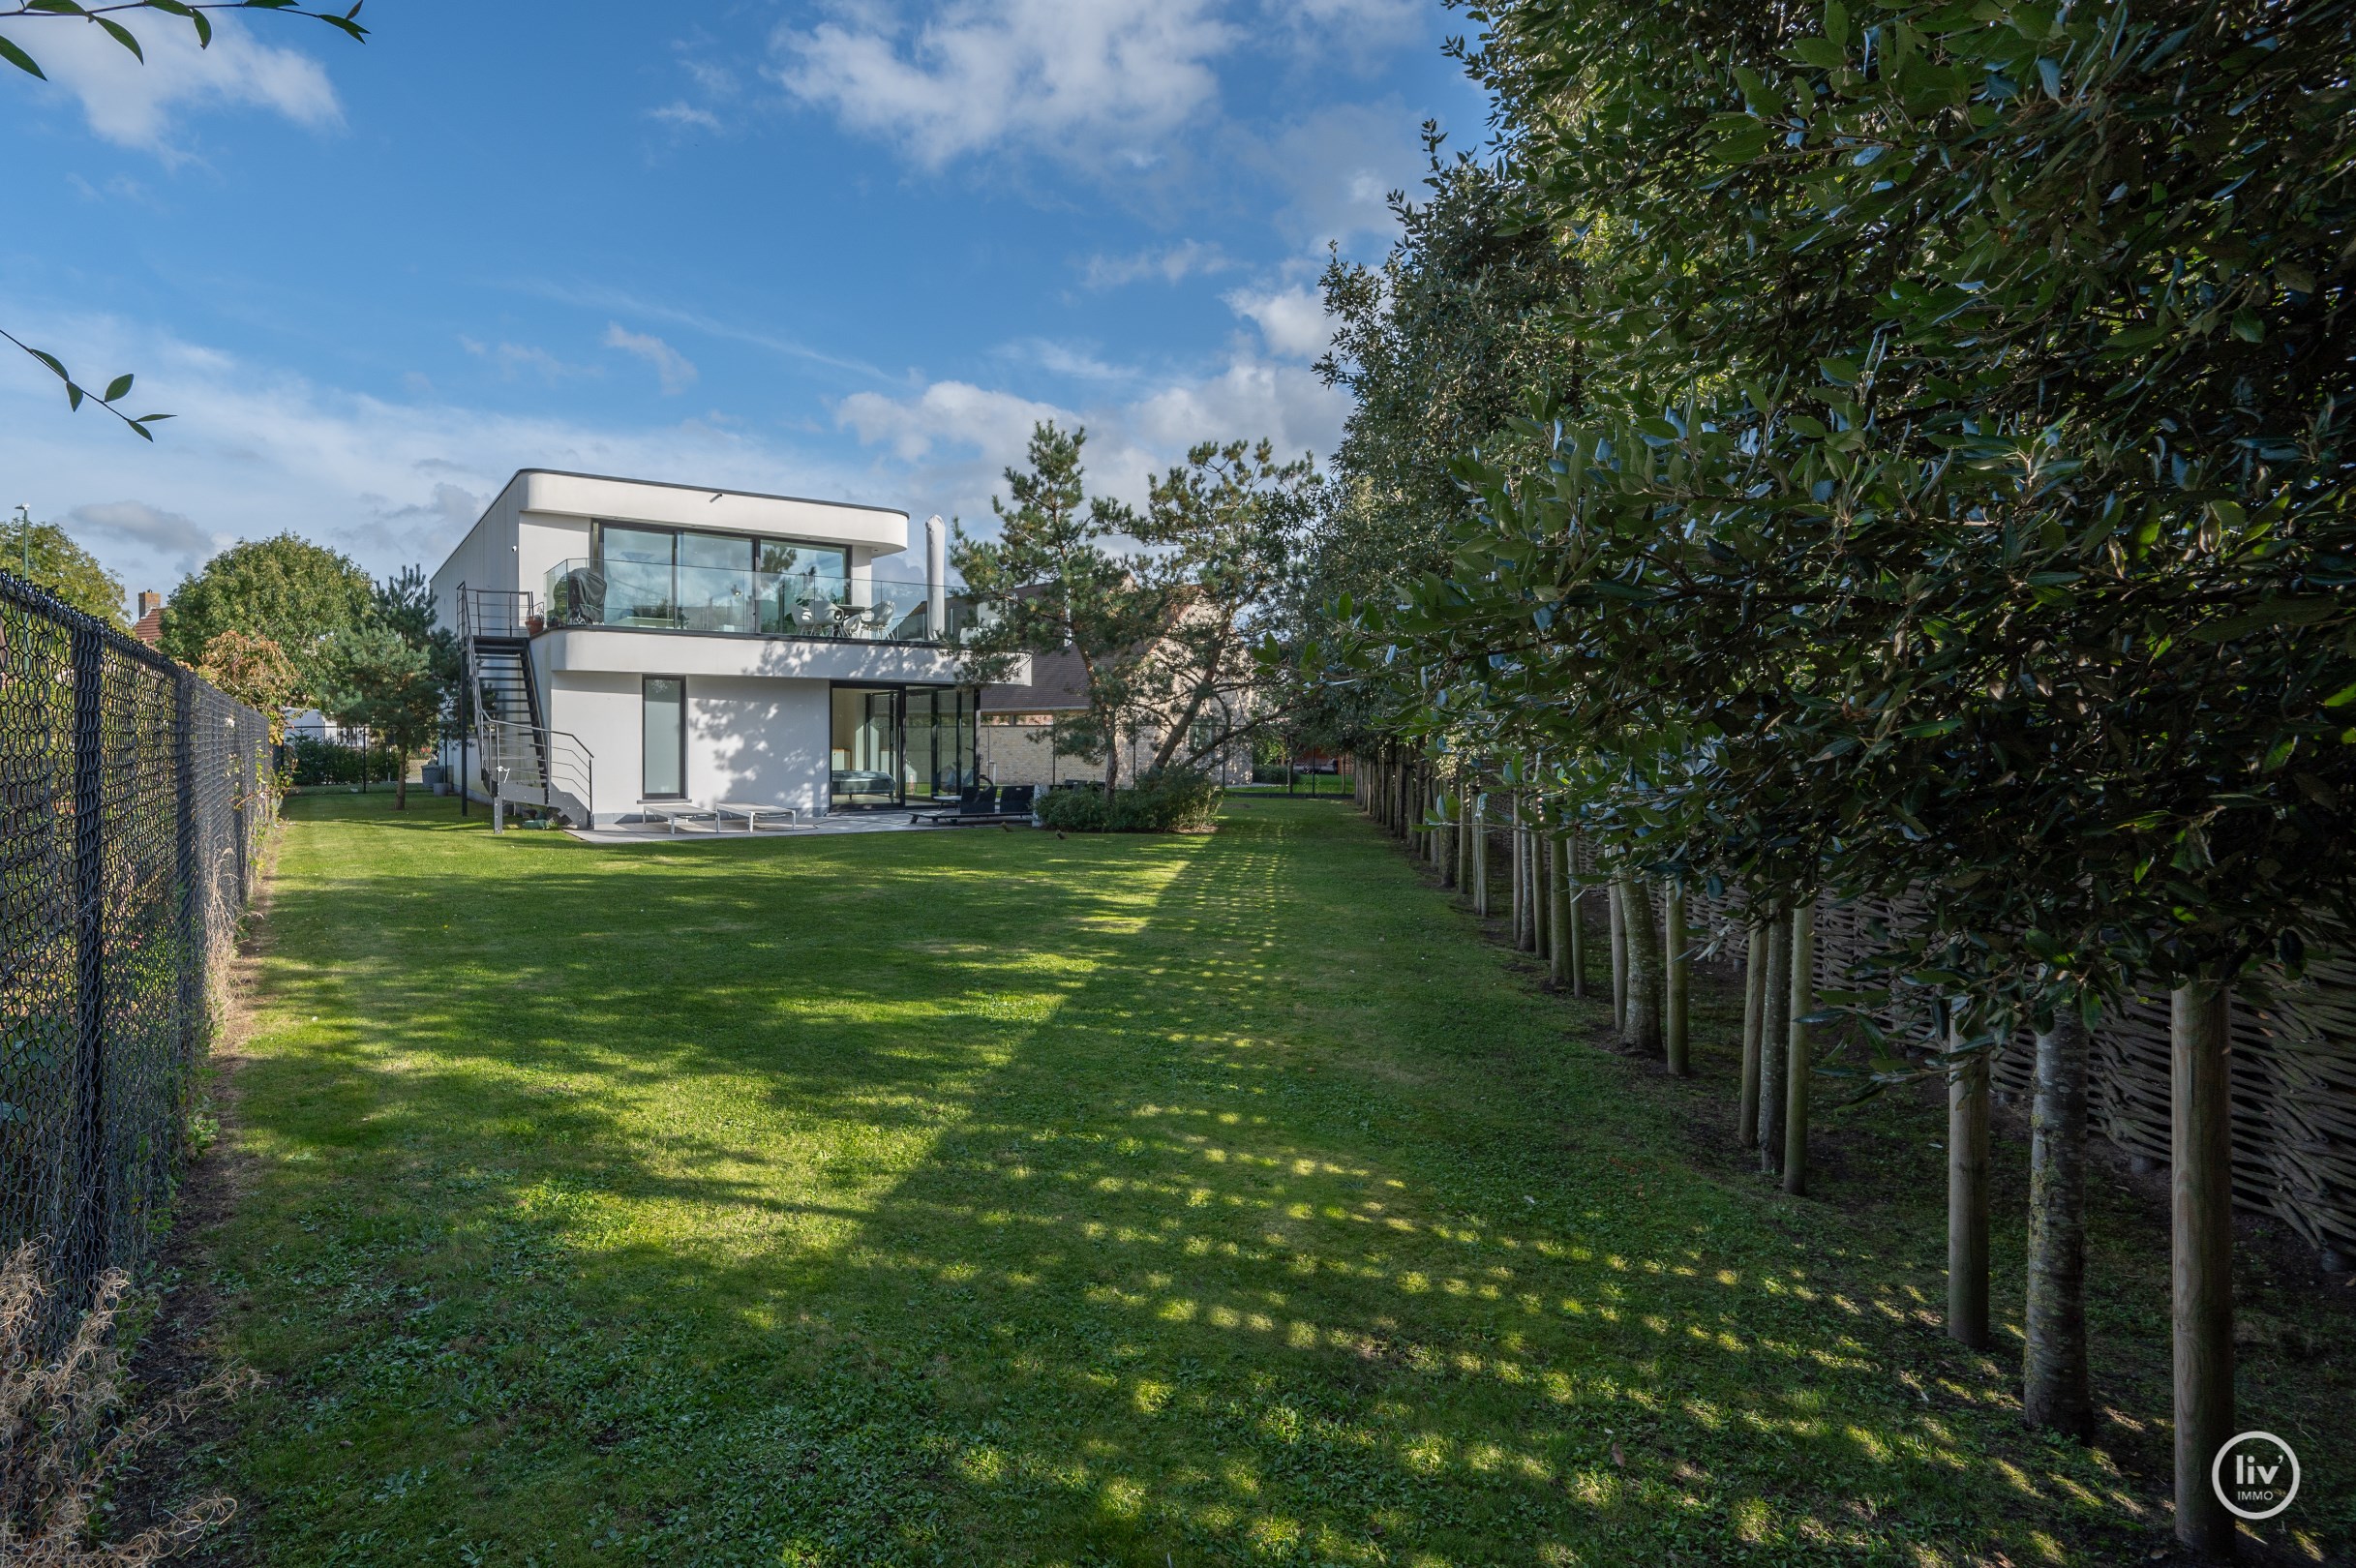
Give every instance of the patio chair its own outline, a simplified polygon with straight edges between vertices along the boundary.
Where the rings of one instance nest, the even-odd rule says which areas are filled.
[[[1029,818],[1033,814],[1037,790],[1033,785],[1007,786],[1000,794],[996,813],[1002,816]]]

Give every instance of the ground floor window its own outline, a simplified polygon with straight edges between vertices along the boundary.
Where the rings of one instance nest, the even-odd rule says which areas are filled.
[[[643,797],[650,799],[685,797],[685,683],[682,678],[648,677],[643,681]]]
[[[914,799],[953,798],[959,790],[977,782],[976,742],[977,692],[963,688],[837,685],[831,696],[831,805],[837,809],[897,806]]]

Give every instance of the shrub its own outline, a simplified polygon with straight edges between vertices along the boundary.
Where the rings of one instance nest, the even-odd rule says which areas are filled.
[[[1039,798],[1035,813],[1042,827],[1068,831],[1095,832],[1106,830],[1108,824],[1107,794],[1101,788],[1053,789]]]
[[[1182,766],[1146,772],[1133,788],[1110,792],[1100,789],[1056,790],[1042,798],[1037,813],[1043,826],[1067,831],[1188,832],[1209,830],[1223,795],[1219,783],[1207,773]]]
[[[308,736],[297,736],[287,743],[291,758],[292,782],[297,786],[362,784],[392,780],[400,764],[388,748],[373,744],[364,749]]]

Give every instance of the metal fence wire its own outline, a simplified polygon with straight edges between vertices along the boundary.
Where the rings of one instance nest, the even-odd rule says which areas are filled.
[[[275,815],[274,753],[266,718],[152,650],[12,575],[0,571],[0,1251],[36,1241],[57,1290],[49,1299],[52,1334],[78,1314],[105,1270],[145,1262],[161,1237],[185,1150],[194,1089],[260,846]]]

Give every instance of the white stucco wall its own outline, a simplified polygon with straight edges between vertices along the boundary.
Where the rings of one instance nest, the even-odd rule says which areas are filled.
[[[455,629],[458,619],[455,590],[462,583],[471,588],[511,589],[517,587],[517,554],[510,548],[516,541],[518,481],[511,480],[430,580],[438,616],[442,625]]]
[[[830,687],[825,680],[687,676],[686,799],[704,804],[732,799],[790,806],[814,815],[825,808],[829,786]],[[643,677],[615,671],[557,674],[550,689],[553,728],[576,735],[593,757],[594,794],[590,808],[602,819],[635,811],[643,796]]]
[[[644,522],[662,526],[797,538],[864,547],[872,556],[907,550],[910,514],[895,509],[650,482],[527,469],[510,482],[520,510],[551,517]]]

